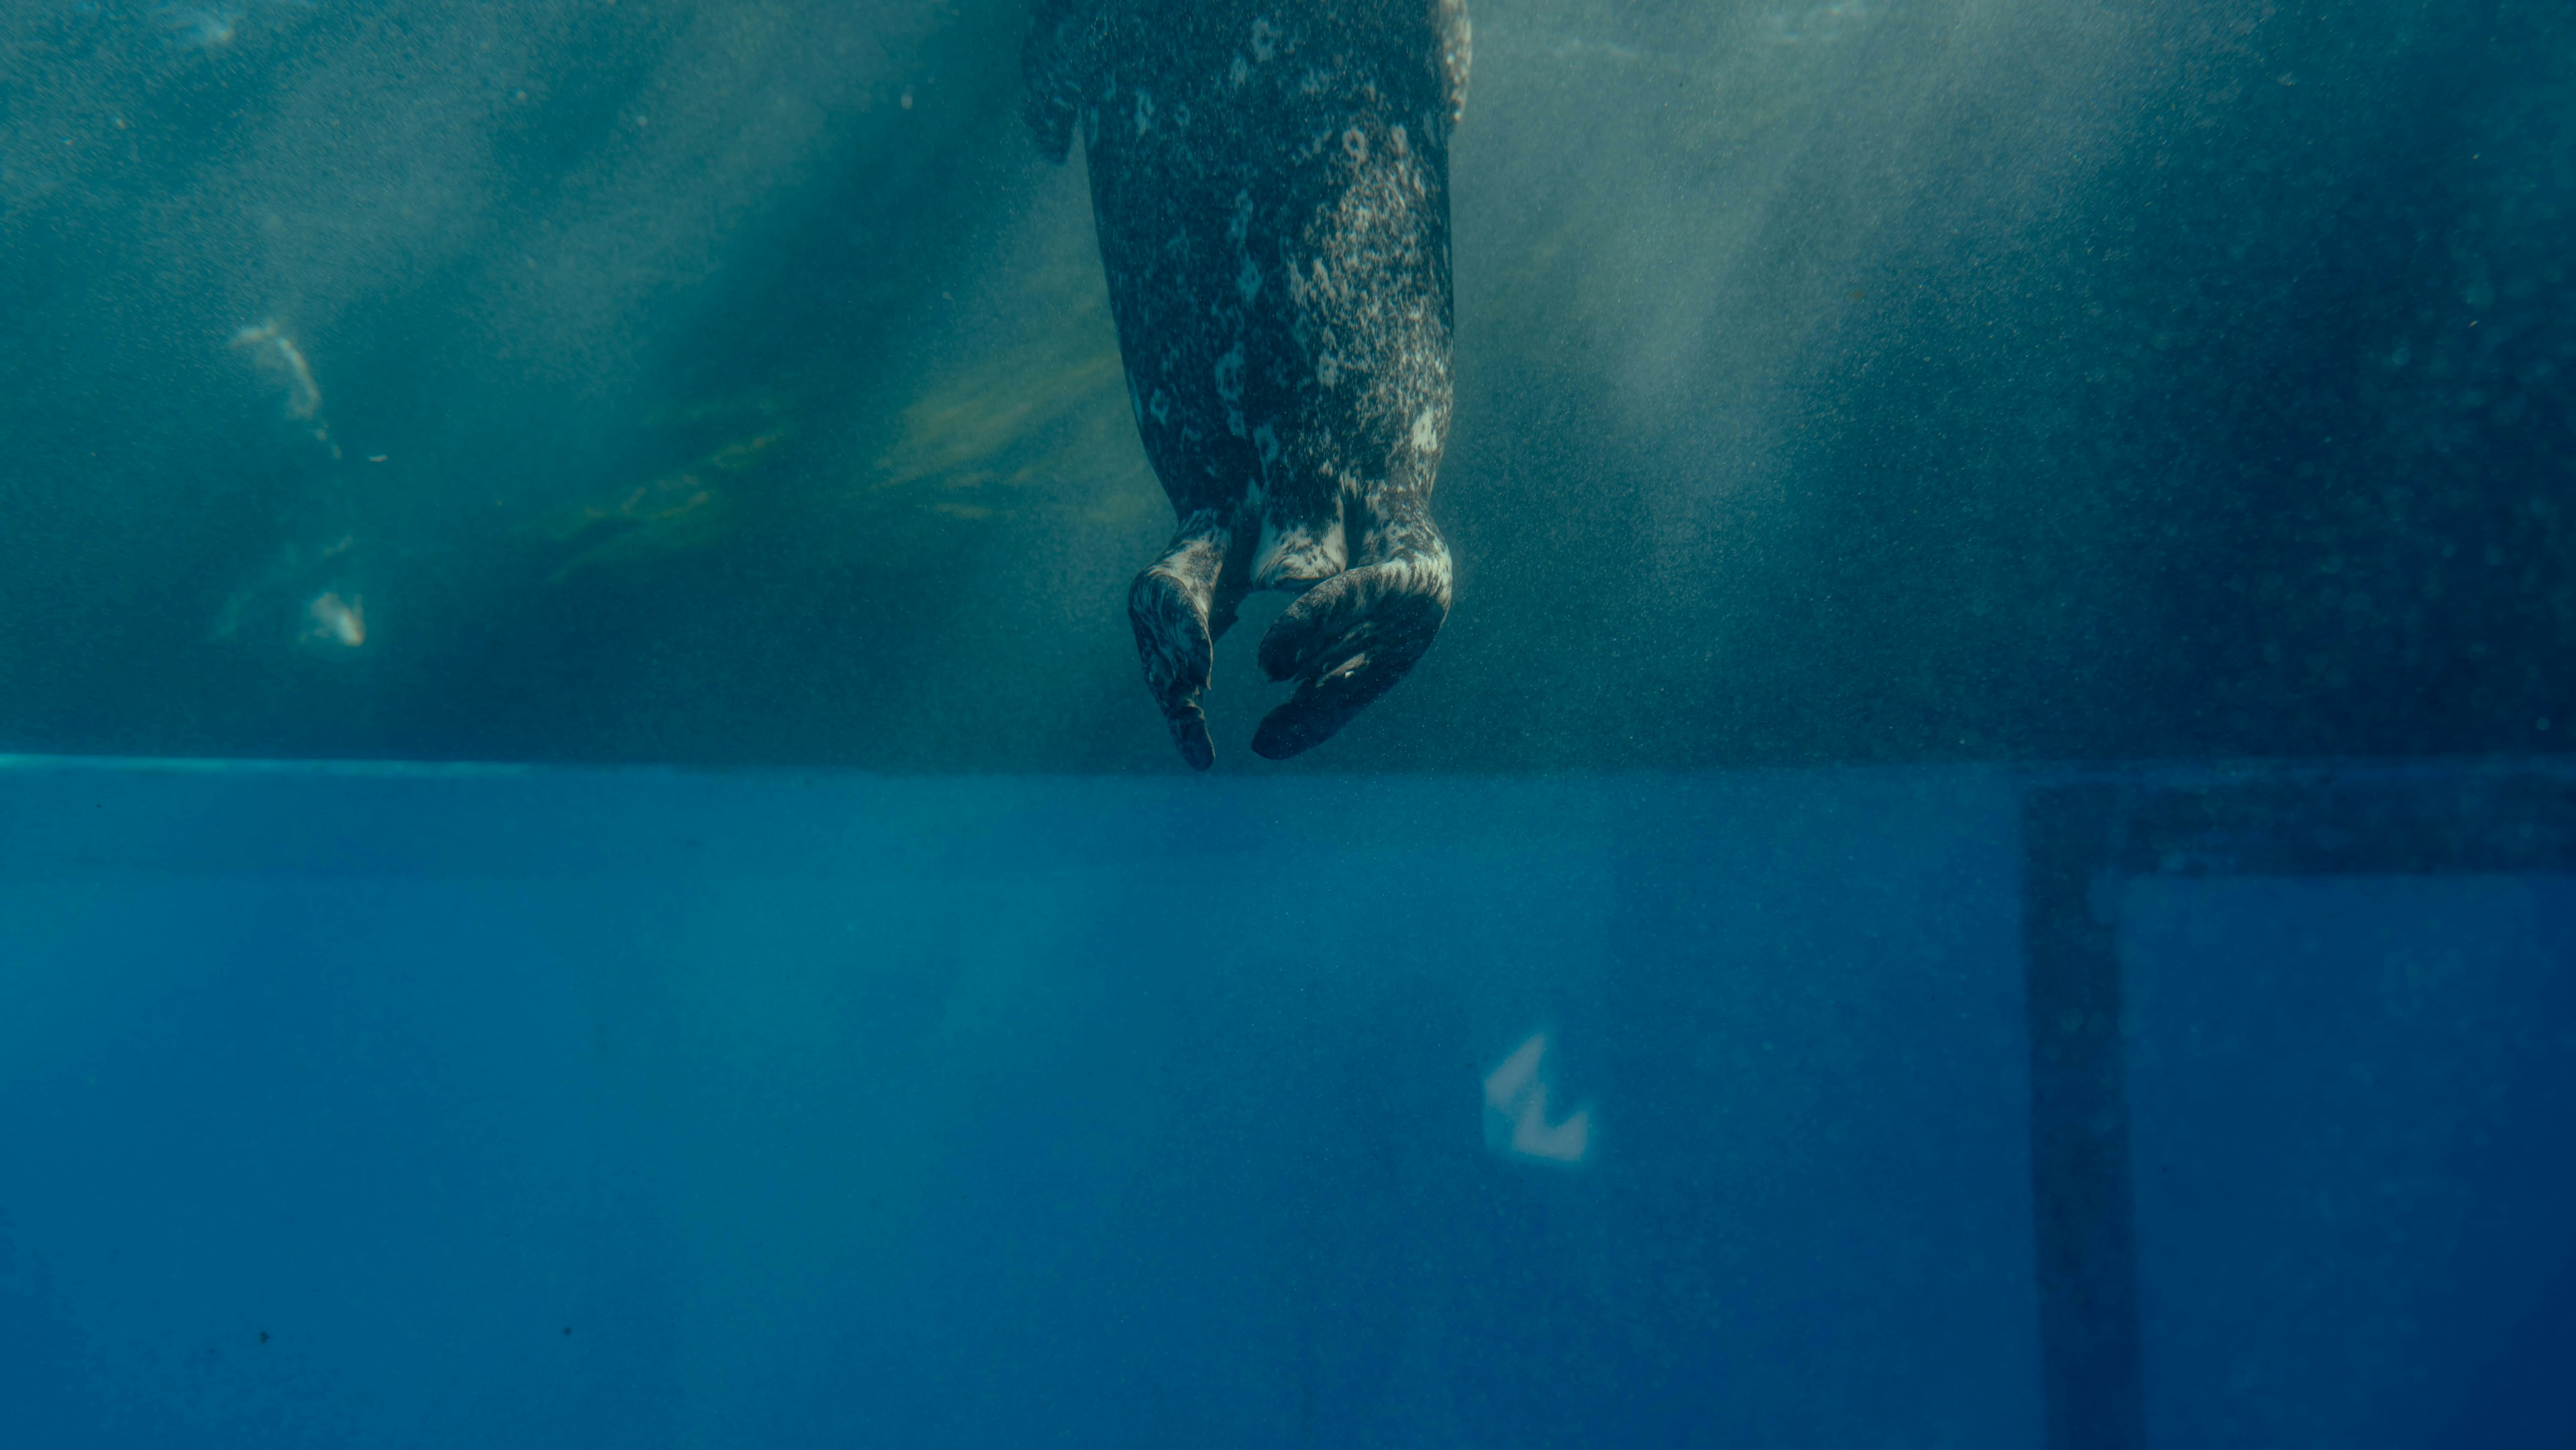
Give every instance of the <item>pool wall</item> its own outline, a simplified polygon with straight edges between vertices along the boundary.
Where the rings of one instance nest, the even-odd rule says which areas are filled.
[[[2576,863],[2382,877],[2115,875],[2107,926],[2131,988],[2114,1031],[2124,1142],[2131,1412],[2069,1416],[2064,1376],[2066,1286],[2044,1274],[2050,1097],[2033,1095],[2029,809],[2071,775],[1977,767],[1655,776],[1238,782],[231,765],[17,759],[0,773],[0,1390],[39,1445],[2012,1445],[2284,1443],[2283,1426],[2341,1425],[2336,1443],[2427,1444],[2474,1422],[2510,1441],[2576,1424],[2576,1409],[2516,1369],[2567,1332],[2576,1177],[2562,1143],[2576,1095]],[[1554,1118],[1588,1115],[1579,1164],[1514,1153],[1483,1099],[1485,1075],[1540,1033]],[[2205,771],[2118,774],[2134,790],[2213,780]]]

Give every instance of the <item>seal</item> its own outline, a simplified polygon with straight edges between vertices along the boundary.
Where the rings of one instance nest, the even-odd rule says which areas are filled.
[[[1082,138],[1100,247],[1137,428],[1178,520],[1170,546],[1132,585],[1128,607],[1145,678],[1184,759],[1205,770],[1215,756],[1200,701],[1210,682],[1213,647],[1252,590],[1298,591],[1260,643],[1263,673],[1296,688],[1256,729],[1254,751],[1281,760],[1321,743],[1401,679],[1430,647],[1451,605],[1451,558],[1427,505],[1449,430],[1453,390],[1448,143],[1464,104],[1471,41],[1464,0],[1038,0],[1024,56],[1024,115],[1044,153],[1061,162]]]

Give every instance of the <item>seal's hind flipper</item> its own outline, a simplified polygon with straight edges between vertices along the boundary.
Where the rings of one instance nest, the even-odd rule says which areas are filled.
[[[1229,532],[1202,519],[1189,520],[1161,559],[1135,579],[1128,599],[1131,625],[1147,684],[1164,716],[1179,752],[1195,770],[1207,770],[1214,762],[1213,746],[1200,701],[1210,682],[1213,659],[1212,613],[1220,626],[1232,623],[1233,603],[1242,593],[1234,589],[1221,612],[1217,609],[1219,579],[1231,539]]]
[[[1269,713],[1255,732],[1253,750],[1268,759],[1286,759],[1327,740],[1360,711],[1399,682],[1429,648],[1445,620],[1450,598],[1449,558],[1444,547],[1431,554],[1410,554],[1349,570],[1319,583],[1284,610],[1260,643],[1259,662],[1271,680],[1297,679],[1291,699]]]

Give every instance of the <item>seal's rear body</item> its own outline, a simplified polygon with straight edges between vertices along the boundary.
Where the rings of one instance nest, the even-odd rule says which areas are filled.
[[[1297,694],[1264,722],[1254,748],[1283,757],[1321,741],[1408,670],[1434,636],[1449,604],[1449,557],[1426,506],[1448,430],[1452,392],[1447,141],[1463,101],[1467,48],[1465,13],[1457,3],[1157,3],[1044,4],[1028,48],[1028,117],[1044,148],[1061,157],[1077,133],[1084,144],[1101,247],[1140,437],[1179,519],[1172,548],[1136,582],[1130,607],[1149,683],[1193,765],[1213,759],[1197,697],[1207,687],[1209,651],[1247,589],[1305,590],[1264,640],[1260,660],[1274,679],[1297,678]]]

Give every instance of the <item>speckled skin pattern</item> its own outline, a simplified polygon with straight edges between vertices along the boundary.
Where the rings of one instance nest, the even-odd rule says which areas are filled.
[[[1451,558],[1427,508],[1452,411],[1448,145],[1467,87],[1468,29],[1463,0],[1039,0],[1025,56],[1025,115],[1044,151],[1058,160],[1082,137],[1104,264],[1140,436],[1179,519],[1171,546],[1132,586],[1129,609],[1146,678],[1184,758],[1202,770],[1214,759],[1200,698],[1209,685],[1213,645],[1250,589],[1302,590],[1261,641],[1262,670],[1297,687],[1255,732],[1254,750],[1276,760],[1319,744],[1400,679],[1429,647],[1450,606]]]

